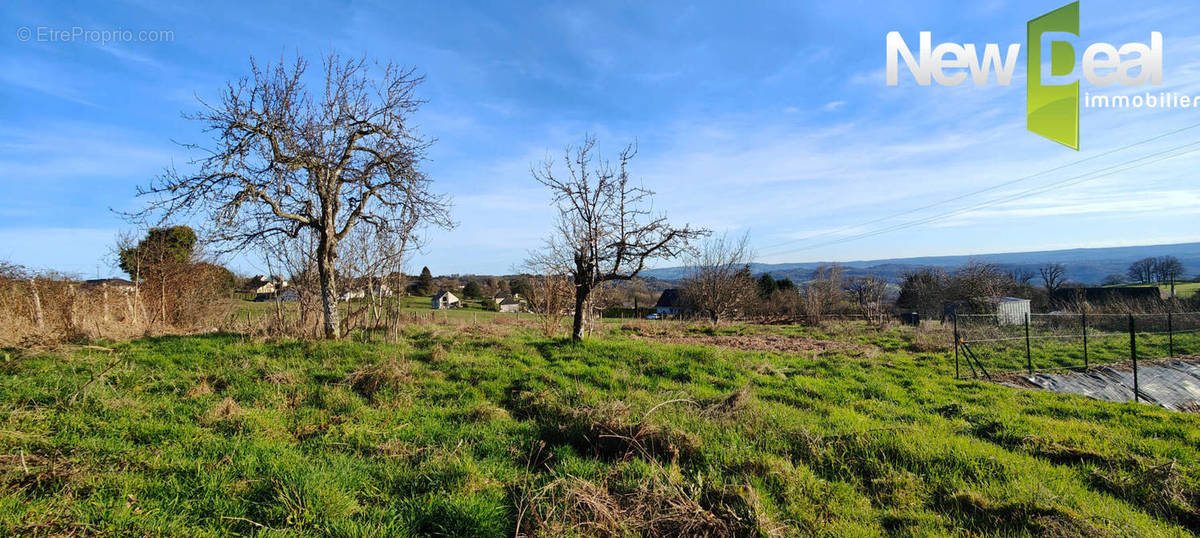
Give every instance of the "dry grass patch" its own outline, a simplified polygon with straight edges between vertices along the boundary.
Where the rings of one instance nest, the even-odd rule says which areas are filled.
[[[346,380],[355,392],[374,402],[375,395],[386,389],[395,390],[412,383],[411,366],[408,362],[395,359],[389,359],[384,361],[359,367],[348,376]]]
[[[240,418],[245,414],[244,409],[239,406],[233,398],[227,396],[209,411],[207,417],[210,421],[215,422]]]
[[[647,339],[665,343],[676,344],[710,346],[746,351],[805,352],[816,353],[835,352],[863,352],[865,347],[849,342],[831,339],[820,339],[810,337],[769,333],[745,334],[709,334],[702,332],[693,332],[677,327],[656,327],[639,324],[627,324],[622,326],[633,337],[639,339]]]
[[[756,528],[770,530],[772,525],[761,526],[755,503],[744,494],[725,488],[704,487],[681,484],[658,472],[630,492],[614,491],[607,483],[597,483],[574,477],[559,478],[535,493],[524,503],[527,514],[519,531],[538,536],[580,535],[605,537],[628,536],[669,537],[717,537],[758,535]]]
[[[673,464],[694,459],[700,451],[700,438],[694,434],[671,427],[650,422],[648,416],[635,417],[629,406],[620,401],[608,402],[600,405],[564,403],[548,391],[527,391],[514,394],[507,404],[517,418],[534,420],[540,427],[541,439],[551,444],[568,444],[583,452],[589,452],[602,459],[617,460],[639,457],[649,460],[664,460]]]
[[[276,372],[270,372],[262,377],[265,382],[277,385],[292,385],[296,384],[300,381],[300,377],[290,372],[284,371],[278,371]]]
[[[466,411],[464,417],[467,421],[480,423],[503,419],[509,417],[508,411],[489,402],[484,402],[475,405]]]
[[[733,392],[726,397],[720,398],[704,406],[704,414],[711,416],[726,417],[730,417],[738,415],[752,403],[753,396],[748,386]]]
[[[209,383],[207,378],[202,378],[188,390],[187,395],[190,398],[197,398],[212,394],[214,393],[213,389]]]

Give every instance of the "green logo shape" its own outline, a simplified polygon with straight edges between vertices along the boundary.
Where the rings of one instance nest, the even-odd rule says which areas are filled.
[[[1067,85],[1042,85],[1042,61],[1041,38],[1044,32],[1066,32],[1079,36],[1079,2],[1074,2],[1029,21],[1027,27],[1027,127],[1030,131],[1079,151],[1079,80]],[[1070,43],[1052,40],[1050,65],[1052,76],[1062,76],[1073,72],[1075,60],[1074,50]]]

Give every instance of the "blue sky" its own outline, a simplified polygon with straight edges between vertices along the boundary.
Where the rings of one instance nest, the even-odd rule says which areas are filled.
[[[634,139],[641,148],[633,173],[657,194],[655,206],[677,220],[733,233],[749,232],[761,262],[845,260],[1196,241],[1200,209],[1199,152],[1079,183],[1069,178],[1200,140],[1197,128],[1111,155],[1105,151],[1200,122],[1200,110],[1083,110],[1082,151],[1077,153],[1025,131],[1024,48],[1012,86],[918,87],[903,69],[898,88],[884,85],[885,34],[899,30],[915,49],[918,31],[932,30],[935,42],[1023,43],[1026,20],[1058,7],[1058,2],[566,3],[329,2],[258,4],[252,2],[13,2],[0,10],[0,259],[86,275],[112,274],[108,251],[125,223],[111,211],[138,208],[133,192],[169,164],[184,166],[192,155],[173,142],[205,142],[207,135],[180,113],[196,110],[195,96],[214,97],[225,82],[248,72],[249,59],[314,58],[331,50],[416,66],[428,78],[420,92],[429,102],[416,117],[426,135],[437,138],[426,171],[454,201],[455,230],[430,232],[427,246],[406,264],[415,270],[426,264],[436,273],[506,273],[550,231],[549,194],[530,178],[530,165],[593,132],[609,156]],[[1193,1],[1137,3],[1083,0],[1081,7],[1082,42],[1148,42],[1151,30],[1165,35],[1164,86],[1142,89],[1200,94],[1200,6]],[[19,39],[21,29],[77,27],[93,30],[168,30],[174,37],[168,42],[51,42]],[[1084,163],[977,195],[962,195],[1088,158]],[[972,210],[968,208],[1041,186],[1046,192]],[[255,255],[228,261],[245,274],[262,270]],[[892,218],[887,217],[956,197],[962,199]],[[1091,90],[1112,95],[1134,90],[1111,87]]]

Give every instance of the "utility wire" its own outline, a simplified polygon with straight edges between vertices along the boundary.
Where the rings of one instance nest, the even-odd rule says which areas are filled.
[[[1004,196],[964,208],[850,236],[794,249],[778,252],[774,256],[793,253],[879,235],[963,214],[1047,192],[1056,188],[1069,186],[1101,178],[1189,154],[1200,150],[1194,147],[1200,145],[1200,141],[1179,146],[1163,151],[1123,162],[1115,165],[1009,195]],[[1193,148],[1178,154],[1165,155],[1189,147]],[[1132,164],[1140,161],[1146,161],[1139,164]]]
[[[1055,167],[981,189],[938,201],[927,205],[878,218],[856,225],[848,226],[774,244],[762,248],[762,250],[769,250],[799,242],[815,239],[890,220],[929,209],[1022,182],[1120,152],[1190,130],[1200,127],[1200,123],[1195,123],[1181,128],[1163,133],[1149,138]]]

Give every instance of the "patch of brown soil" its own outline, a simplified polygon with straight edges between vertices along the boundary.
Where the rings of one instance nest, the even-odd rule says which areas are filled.
[[[666,343],[711,346],[746,351],[809,352],[823,353],[830,351],[843,351],[858,350],[858,346],[838,341],[770,334],[738,335],[676,334],[664,334],[645,335],[640,337]]]

